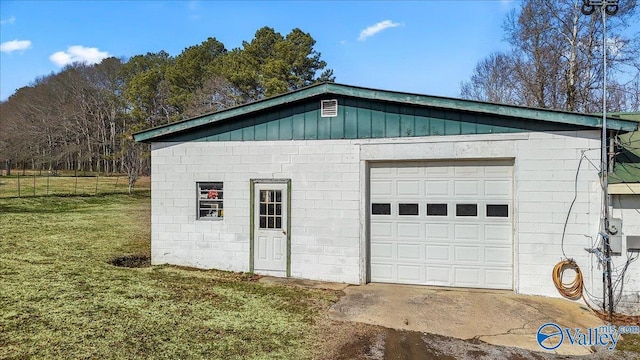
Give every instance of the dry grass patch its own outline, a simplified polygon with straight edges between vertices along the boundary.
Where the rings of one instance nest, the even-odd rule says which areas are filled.
[[[149,223],[150,203],[148,194],[80,197],[41,197],[0,199],[0,354],[0,358],[202,358],[216,359],[275,358],[304,358],[310,356],[310,335],[316,313],[336,298],[335,293],[258,284],[247,274],[192,270],[166,266],[133,268],[115,267],[108,262],[115,258],[128,255],[149,255]]]
[[[616,350],[624,350],[634,352],[640,354],[640,334],[624,334],[622,340],[617,344]]]

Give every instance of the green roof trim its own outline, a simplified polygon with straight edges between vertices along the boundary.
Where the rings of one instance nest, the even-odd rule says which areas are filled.
[[[624,120],[628,120],[638,122],[640,123],[640,112],[619,112],[615,113],[609,113],[608,115],[613,117],[616,118],[616,117],[620,118]]]
[[[246,121],[250,117],[257,118],[276,109],[282,109],[288,105],[299,105],[314,98],[329,95],[360,100],[368,100],[374,103],[384,103],[390,106],[406,106],[454,113],[482,117],[493,117],[504,124],[492,124],[497,127],[510,128],[510,123],[535,122],[570,125],[579,128],[597,128],[601,126],[602,118],[596,115],[590,115],[475,101],[415,94],[365,88],[334,83],[321,83],[281,95],[217,112],[141,131],[133,135],[137,142],[168,141],[185,141],[194,140],[195,136],[186,136],[187,133],[194,132],[207,136],[203,128],[215,125],[228,128],[236,134],[240,134],[244,125],[258,128],[267,124],[256,125],[256,120]],[[639,125],[635,122],[608,116],[607,127],[613,130],[627,132],[636,130]],[[208,141],[231,140],[265,140],[274,138],[269,136],[263,139],[259,137],[239,138],[231,134],[229,138],[211,135]],[[313,134],[303,138],[353,138],[344,134],[331,134],[325,136]],[[393,131],[385,131],[381,137],[392,137],[401,136]],[[294,136],[276,137],[275,139],[295,138],[296,129],[292,129]],[[464,129],[450,134],[466,133]],[[241,120],[242,124],[234,124],[233,120]],[[426,135],[446,135],[439,133],[423,134]],[[346,134],[351,129],[343,129]],[[323,129],[317,128],[318,133]],[[296,124],[287,124],[288,127]],[[494,131],[489,129],[487,133]]]

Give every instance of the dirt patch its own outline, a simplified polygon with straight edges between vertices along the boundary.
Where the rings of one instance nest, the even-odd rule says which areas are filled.
[[[313,346],[315,350],[313,356],[313,360],[351,360],[382,359],[384,355],[384,347],[380,355],[376,341],[380,336],[384,336],[384,328],[366,324],[333,320],[327,316],[323,316],[316,324],[313,338],[314,342]]]
[[[429,342],[427,338],[427,334],[411,331],[402,331],[391,329],[386,329],[386,340],[384,346],[385,359],[424,359],[426,358],[436,360],[456,360],[456,358],[445,353],[436,348],[432,348],[428,346]],[[475,355],[483,352],[478,351],[474,351]],[[478,358],[476,355],[474,358]]]
[[[441,360],[464,359],[473,360],[477,359],[538,360],[566,359],[593,360],[616,359],[637,359],[637,353],[625,351],[602,351],[582,356],[557,355],[552,353],[540,352],[517,348],[492,345],[476,339],[464,340],[438,335],[413,331],[399,330],[348,321],[332,320],[326,316],[318,322],[315,330],[314,343],[314,360],[342,360],[353,359],[357,360],[416,359],[428,359]]]
[[[120,267],[135,268],[149,267],[151,264],[149,256],[143,255],[128,255],[124,256],[121,256],[113,258],[109,261],[110,264],[116,266]]]

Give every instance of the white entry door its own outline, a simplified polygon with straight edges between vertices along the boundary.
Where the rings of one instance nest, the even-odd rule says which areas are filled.
[[[255,246],[254,255],[254,271],[257,273],[281,276],[286,276],[287,256],[287,183],[256,183],[254,191],[254,242]]]

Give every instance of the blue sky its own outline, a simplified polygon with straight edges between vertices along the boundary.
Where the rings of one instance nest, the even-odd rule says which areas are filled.
[[[163,50],[175,56],[186,47],[201,43],[209,37],[215,37],[229,49],[241,46],[243,40],[250,41],[258,28],[268,26],[285,35],[296,27],[311,34],[317,42],[315,47],[335,73],[337,82],[353,85],[442,96],[458,97],[461,82],[469,78],[476,63],[491,52],[507,48],[503,38],[502,24],[508,11],[521,5],[518,0],[365,1],[83,1],[20,1],[2,0],[0,4],[0,100],[5,100],[18,88],[29,85],[34,79],[57,71],[68,61],[98,62],[106,56],[127,57]]]

